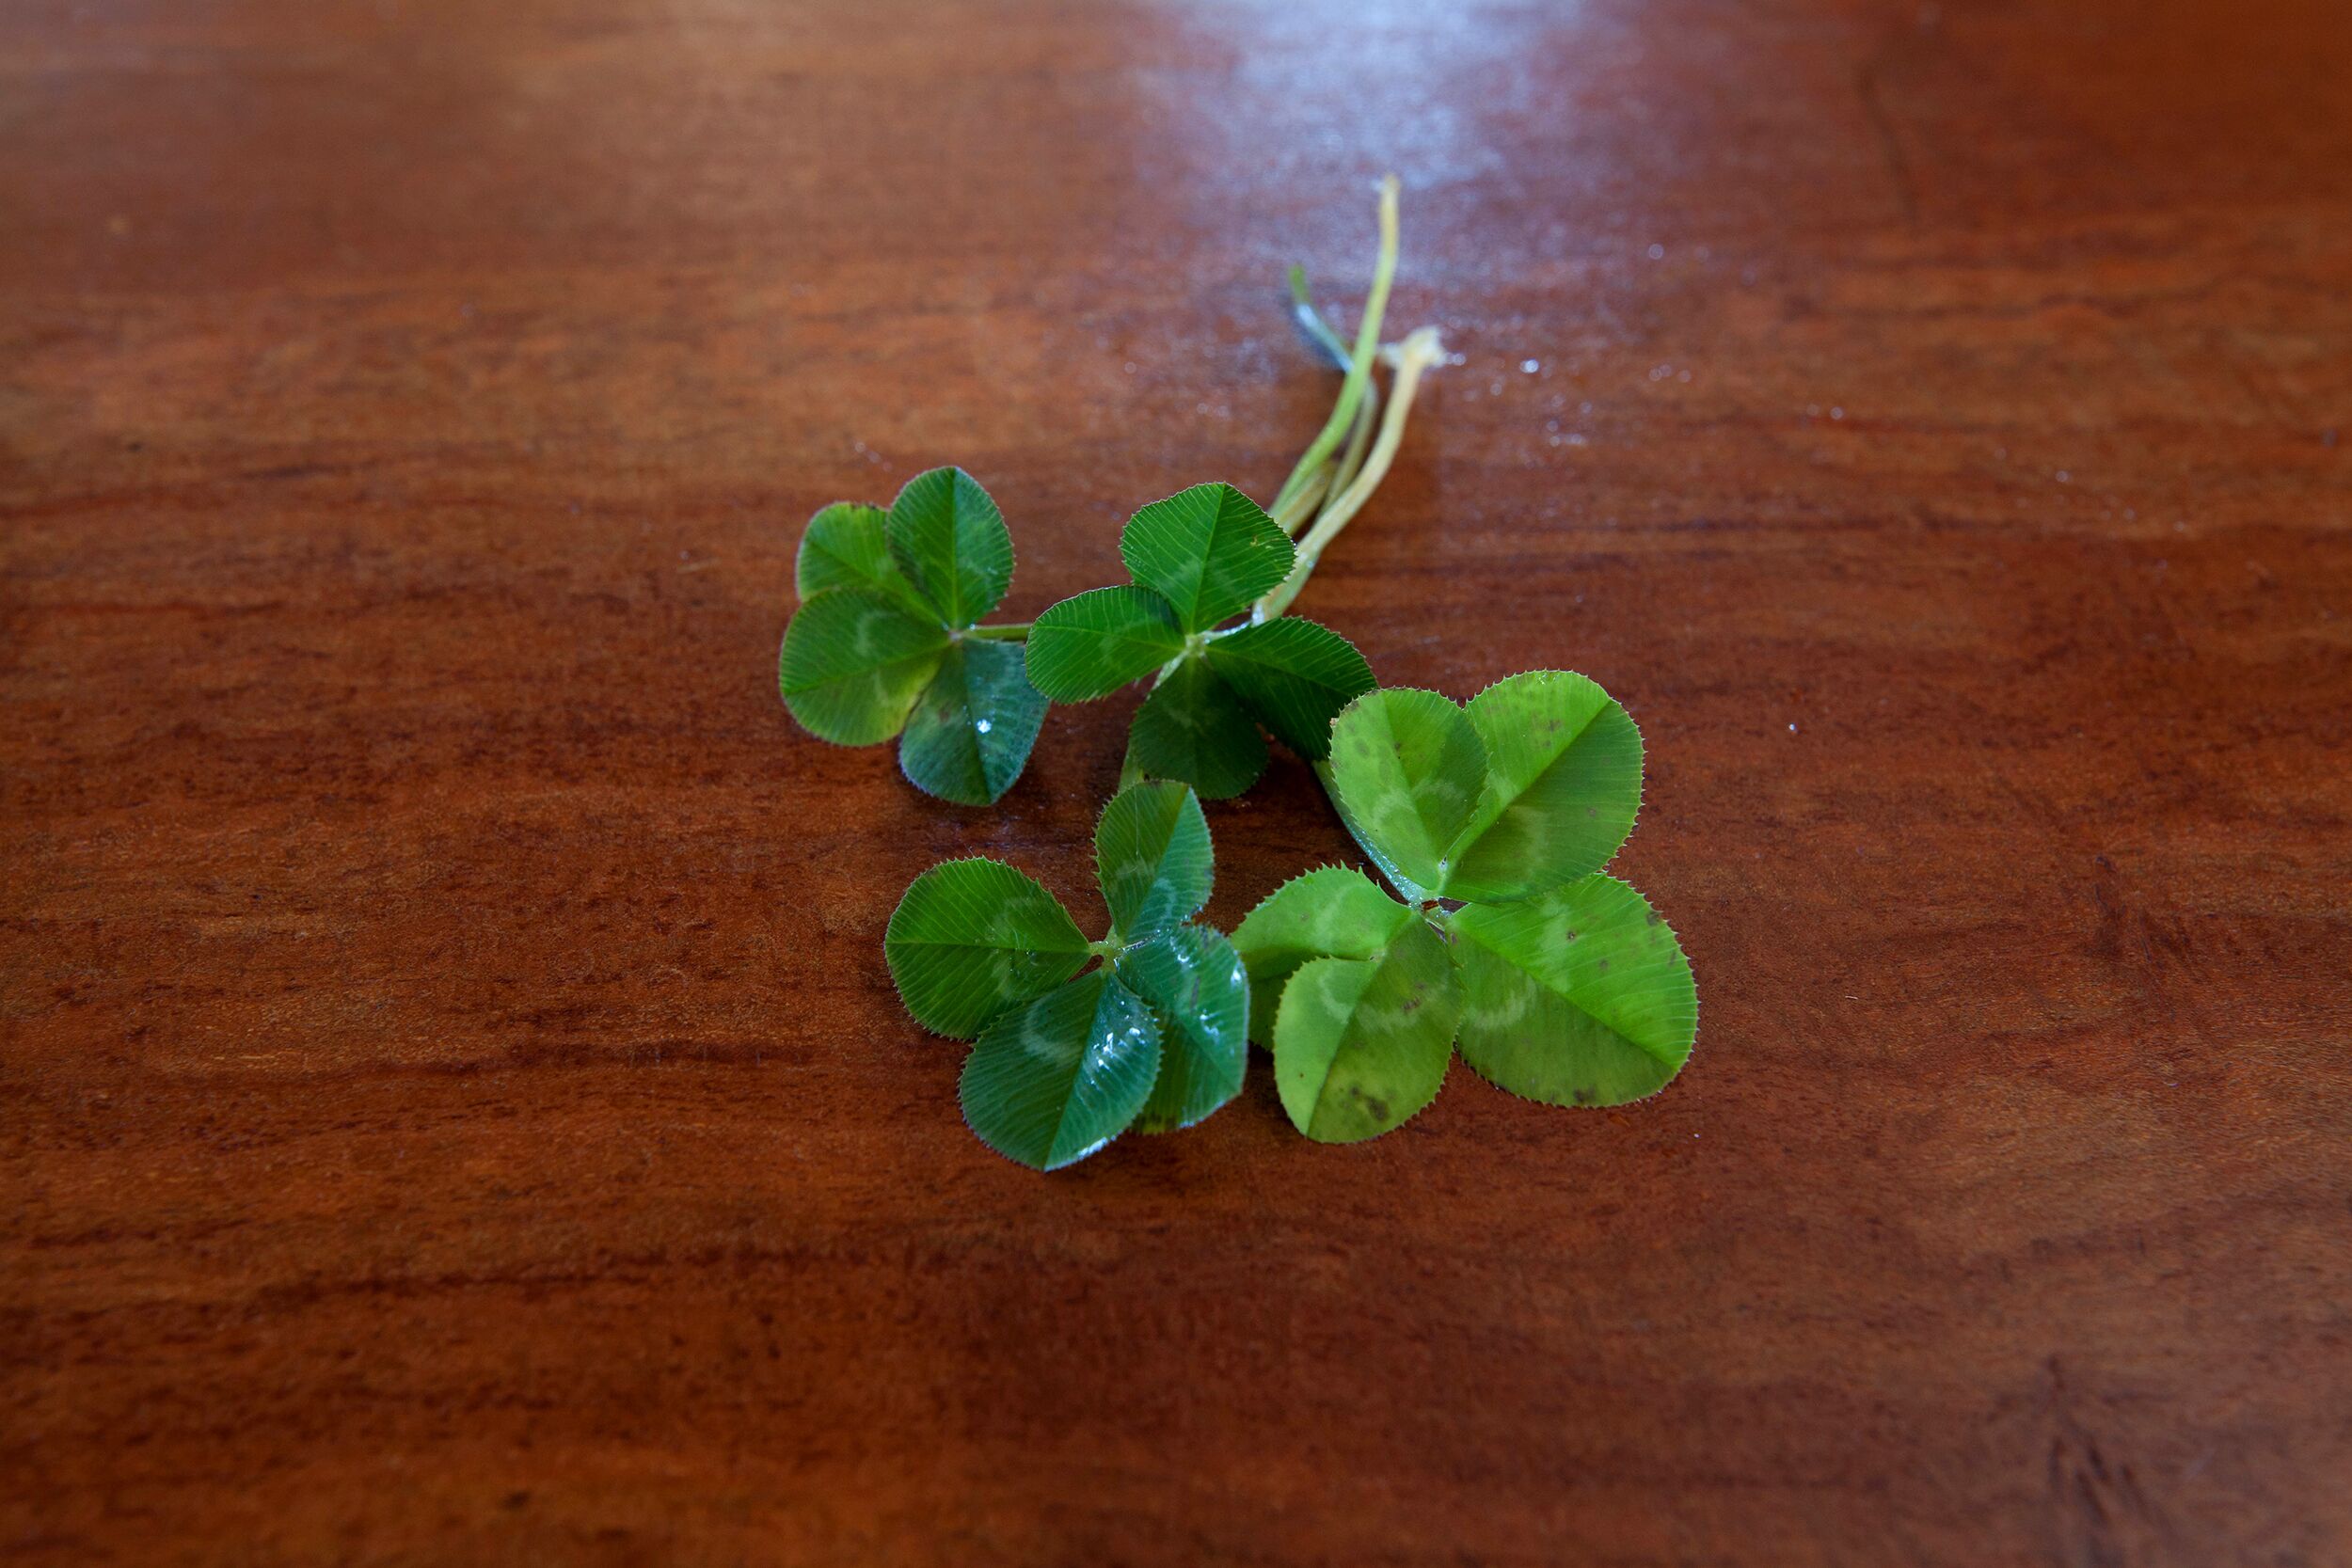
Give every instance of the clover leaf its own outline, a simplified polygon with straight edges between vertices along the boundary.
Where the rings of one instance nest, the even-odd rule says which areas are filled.
[[[1089,942],[1057,899],[1031,878],[1001,863],[977,858],[945,863],[919,877],[902,897],[886,928],[885,956],[902,1001],[919,1022],[942,1035],[968,1038],[1006,1006],[1041,995],[1077,973],[1089,958]]]
[[[1277,1022],[1276,1081],[1284,1109],[1299,1131],[1321,1142],[1356,1142],[1387,1132],[1430,1103],[1441,1086],[1461,1010],[1460,987],[1444,945],[1426,924],[1409,919],[1375,958],[1318,958],[1303,965],[1283,990]]]
[[[998,1015],[979,1036],[961,1075],[960,1099],[967,1124],[984,1144],[1013,1161],[1042,1170],[1055,1170],[1095,1152],[1126,1128],[1141,1109],[1160,1069],[1160,1032],[1146,1005],[1108,973],[1098,970],[1076,978],[1019,1008]]]
[[[1126,949],[1116,961],[1115,974],[1151,1007],[1162,1032],[1161,1071],[1135,1124],[1143,1132],[1170,1131],[1198,1123],[1238,1094],[1247,1063],[1246,1031],[1249,996],[1247,974],[1228,938],[1209,927],[1185,923]]]
[[[1682,1068],[1696,1036],[1696,995],[1690,966],[1673,932],[1635,889],[1600,872],[1630,832],[1641,800],[1641,740],[1629,716],[1592,681],[1565,672],[1534,672],[1497,683],[1462,708],[1435,692],[1383,689],[1356,699],[1334,721],[1330,758],[1319,768],[1343,819],[1403,900],[1351,869],[1324,868],[1292,880],[1263,900],[1232,934],[1252,982],[1250,1035],[1273,1049],[1278,1089],[1294,1124],[1318,1141],[1355,1142],[1398,1126],[1435,1098],[1454,1047],[1490,1083],[1528,1098],[1560,1105],[1615,1105],[1656,1093]]]
[[[994,502],[968,473],[948,467],[909,480],[889,510],[844,502],[819,510],[803,532],[796,562],[796,587],[803,603],[787,630],[779,658],[779,689],[795,719],[823,740],[866,746],[901,735],[900,766],[910,780],[932,795],[963,804],[993,803],[1019,778],[1049,705],[1028,679],[1023,652],[1009,641],[1024,629],[976,625],[998,605],[1009,585],[1013,562],[1009,535]]]
[[[1086,1157],[1129,1128],[1156,1132],[1195,1124],[1238,1094],[1246,1067],[1249,976],[1225,936],[1194,921],[1213,888],[1213,847],[1197,794],[1180,783],[1150,782],[1129,786],[1105,806],[1095,833],[1098,878],[1112,927],[1102,940],[1089,942],[1053,895],[1025,874],[993,860],[965,859],[934,866],[907,889],[884,934],[885,957],[901,999],[917,1021],[940,1034],[976,1041],[961,1076],[961,1098],[967,1124],[986,1146],[1020,1163],[1050,1171]]]
[[[1155,681],[1130,726],[1130,774],[1185,783],[1207,800],[1237,796],[1258,778],[1267,760],[1264,731],[1312,762],[1328,755],[1330,721],[1349,701],[1373,689],[1373,676],[1361,655],[1343,637],[1296,616],[1238,620],[1291,578],[1297,554],[1289,537],[1248,498],[1228,483],[1201,484],[1140,509],[1126,524],[1120,546],[1132,583],[1083,593],[1041,614],[1027,639],[1027,678],[1047,698],[1066,703],[1098,699],[1150,674]]]
[[[1135,582],[1157,591],[1174,610],[1186,632],[1203,631],[1242,612],[1259,596],[1279,583],[1295,562],[1295,549],[1270,517],[1245,495],[1230,484],[1207,483],[1139,509],[1122,531],[1120,552]]]

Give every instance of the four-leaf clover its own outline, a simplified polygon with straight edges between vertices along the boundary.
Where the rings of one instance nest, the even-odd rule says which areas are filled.
[[[1316,623],[1293,616],[1240,619],[1290,575],[1296,557],[1293,543],[1262,509],[1229,483],[1201,484],[1140,509],[1125,526],[1120,547],[1132,582],[1081,594],[1044,611],[1029,633],[1026,673],[1037,689],[1057,702],[1098,699],[1149,674],[1155,684],[1131,723],[1128,771],[1133,775],[1184,782],[1207,800],[1237,796],[1258,778],[1268,759],[1261,727],[1312,762],[1328,755],[1331,720],[1347,703],[1374,687],[1371,670],[1353,643]]]
[[[1238,1093],[1246,1068],[1248,977],[1226,937],[1191,921],[1212,891],[1213,859],[1209,831],[1194,791],[1179,784],[1153,781],[1130,786],[1104,807],[1095,835],[1098,878],[1111,921],[1105,937],[1091,943],[1051,893],[1022,872],[995,861],[967,858],[932,867],[909,887],[888,924],[883,948],[901,999],[917,1021],[942,1035],[976,1041],[961,1075],[961,1099],[968,1125],[991,1149],[1046,1171],[1084,1159],[1129,1127],[1156,1132],[1191,1126]]]
[[[1324,777],[1343,821],[1404,901],[1352,869],[1324,868],[1295,879],[1266,897],[1232,934],[1252,980],[1251,1037],[1272,1048],[1279,1096],[1295,1126],[1321,1142],[1353,1142],[1392,1130],[1435,1099],[1455,1045],[1474,1070],[1509,1092],[1558,1105],[1614,1105],[1654,1094],[1683,1067],[1695,1038],[1697,1001],[1690,966],[1673,932],[1634,888],[1600,873],[1631,831],[1640,804],[1643,749],[1633,721],[1597,685],[1573,673],[1534,671],[1496,683],[1462,708],[1436,692],[1381,689],[1354,701],[1336,720]]]
[[[824,740],[845,745],[869,745],[901,735],[900,766],[910,781],[932,794],[962,804],[991,804],[1019,778],[1049,703],[1027,680],[1018,628],[976,626],[1004,598],[1014,568],[1011,543],[1001,515],[984,489],[960,467],[931,469],[909,481],[888,510],[845,502],[828,506],[812,517],[799,547],[795,581],[803,603],[787,629],[779,658],[779,683],[786,704],[799,722]]]

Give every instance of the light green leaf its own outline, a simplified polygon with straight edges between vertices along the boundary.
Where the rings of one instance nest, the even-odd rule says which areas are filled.
[[[966,1039],[1006,1006],[1036,997],[1074,974],[1088,960],[1089,944],[1067,912],[1044,887],[1010,866],[982,858],[942,863],[911,884],[889,922],[884,941],[885,958],[901,999],[916,1020],[939,1034]]]
[[[796,592],[804,600],[834,587],[859,587],[878,592],[928,621],[936,613],[907,581],[891,560],[885,535],[886,514],[881,507],[838,501],[815,513],[803,531],[796,559]]]
[[[1318,958],[1375,959],[1413,918],[1413,911],[1391,897],[1359,871],[1342,867],[1324,867],[1294,878],[1261,901],[1233,931],[1232,940],[1247,969],[1251,986],[1249,1037],[1270,1048],[1273,1042],[1276,1012],[1284,986],[1300,966]]]
[[[1237,614],[1288,576],[1295,560],[1295,546],[1261,508],[1229,483],[1200,484],[1137,511],[1122,531],[1120,553],[1136,581],[1165,595],[1186,631],[1205,630]]]
[[[1263,738],[1231,688],[1200,660],[1186,658],[1149,695],[1131,724],[1129,761],[1145,776],[1189,783],[1203,799],[1223,800],[1243,793],[1263,769],[1268,756]]]
[[[934,796],[969,806],[993,803],[1018,779],[1041,728],[1049,702],[1028,683],[1019,645],[968,638],[951,645],[907,723],[899,752],[901,768],[912,782]]]
[[[1330,768],[1340,800],[1363,836],[1413,882],[1434,893],[1445,891],[1449,867],[1443,858],[1478,802],[1486,771],[1485,750],[1476,731],[1459,707],[1437,692],[1385,688],[1358,698],[1335,721]]]
[[[804,601],[788,625],[779,657],[779,685],[785,703],[800,723],[823,739],[844,745],[866,745],[886,739],[899,732],[916,699],[937,669],[949,639],[939,625],[920,619],[871,590],[838,588],[821,592]]]
[[[1151,1093],[1160,1060],[1157,1025],[1146,1005],[1100,970],[1069,981],[1023,1006],[1005,1011],[979,1036],[961,1076],[961,1101],[967,1123],[984,1144],[1011,1160],[1044,1171],[1063,1167],[1099,1149],[1132,1122]]]
[[[1459,899],[1490,902],[1511,899],[1597,871],[1613,858],[1634,826],[1642,789],[1642,740],[1632,720],[1600,687],[1578,673],[1540,670],[1494,684],[1471,701],[1467,713],[1486,749],[1487,772],[1477,811],[1454,846],[1446,894]]]
[[[1496,1085],[1528,1098],[1562,1105],[1615,1105],[1654,1094],[1678,1072],[1690,1054],[1696,1032],[1696,992],[1690,966],[1673,932],[1634,888],[1597,873],[1510,905],[1466,905],[1450,918],[1466,999],[1459,1041],[1466,1061]]]
[[[1009,587],[1014,559],[1009,532],[994,502],[971,476],[959,467],[943,467],[918,474],[902,488],[890,509],[885,531],[890,554],[900,571],[936,608],[949,628],[967,627],[994,609]]]
[[[1444,945],[1424,923],[1410,921],[1377,959],[1315,958],[1299,968],[1284,990],[1276,1022],[1274,1056],[1278,1091],[1294,1124],[1311,1138],[1328,1143],[1356,1142],[1392,1130],[1430,1102],[1442,1084],[1460,1008],[1459,986]]]
[[[1155,670],[1184,650],[1184,635],[1166,599],[1150,589],[1121,586],[1086,592],[1049,608],[1034,623],[1027,641],[1028,675],[1040,690],[1057,702],[1078,702],[1102,697]]]
[[[1135,1125],[1140,1132],[1163,1132],[1194,1125],[1232,1099],[1242,1086],[1247,1062],[1246,1021],[1250,994],[1247,974],[1229,941],[1210,927],[1184,924],[1144,944],[1128,947],[1116,963],[1118,977],[1152,1008],[1160,1027],[1161,1059],[1158,1078]]]
[[[1210,833],[1194,790],[1177,782],[1145,782],[1125,788],[1107,804],[1099,820],[1095,839],[1098,877],[1116,933],[1124,942],[1146,940],[1188,919],[1207,902],[1214,881]]]
[[[1315,772],[1343,825],[1367,858],[1371,860],[1401,898],[1411,904],[1425,903],[1436,895],[1410,879],[1368,835],[1351,812],[1335,781],[1329,759],[1313,764]]]
[[[1300,755],[1313,762],[1329,755],[1332,721],[1351,700],[1374,689],[1374,677],[1363,657],[1345,638],[1315,623],[1289,615],[1243,628],[1209,643],[1205,652],[1210,664],[1242,697],[1267,729]]]

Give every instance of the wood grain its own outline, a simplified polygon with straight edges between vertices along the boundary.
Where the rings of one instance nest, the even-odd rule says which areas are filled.
[[[2352,1562],[2352,33],[2333,0],[1946,4],[911,5],[24,0],[0,11],[0,1551],[15,1563],[2314,1564]],[[1392,166],[1407,183],[1399,323],[1436,322],[1466,360],[1437,376],[1393,475],[1300,602],[1365,647],[1383,680],[1466,694],[1531,665],[1584,670],[1645,728],[1652,784],[1624,866],[1684,933],[1704,993],[1694,1066],[1653,1103],[1581,1116],[1516,1102],[1457,1068],[1430,1113],[1377,1144],[1330,1150],[1290,1132],[1265,1071],[1214,1122],[1042,1180],[986,1154],[955,1116],[957,1058],[895,1006],[878,938],[904,883],[948,854],[1001,854],[1090,911],[1086,831],[1116,771],[1129,699],[1054,714],[1027,777],[994,812],[948,809],[904,786],[886,750],[834,751],[794,730],[772,688],[800,520],[949,460],[983,478],[1017,532],[1016,616],[1110,578],[1126,512],[1201,479],[1271,492],[1331,392],[1282,322],[1279,269],[1295,256],[1351,308],[1368,256],[1371,180]],[[1302,768],[1214,812],[1222,925],[1294,872],[1352,852]]]

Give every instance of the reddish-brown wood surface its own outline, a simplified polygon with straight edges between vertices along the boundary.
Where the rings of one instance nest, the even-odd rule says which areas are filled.
[[[0,12],[0,1554],[14,1562],[2339,1564],[2352,1561],[2352,27],[2335,2],[1054,6],[17,0]],[[1279,271],[1295,255],[1351,309],[1368,261],[1372,179],[1406,181],[1399,325],[1436,321],[1467,360],[1437,376],[1394,474],[1300,603],[1363,646],[1383,679],[1463,694],[1526,666],[1581,668],[1626,700],[1648,736],[1649,803],[1622,863],[1684,933],[1705,1004],[1692,1068],[1652,1103],[1583,1115],[1522,1104],[1456,1068],[1434,1108],[1385,1141],[1327,1149],[1289,1130],[1265,1071],[1212,1123],[1043,1179],[988,1155],[956,1117],[958,1052],[897,1007],[878,942],[899,890],[937,858],[998,853],[1092,910],[1087,830],[1116,773],[1128,700],[1055,713],[1026,777],[994,812],[946,808],[902,784],[888,750],[831,751],[789,724],[772,685],[799,523],[815,506],[961,461],[1004,502],[1021,550],[1012,613],[1110,579],[1125,512],[1204,478],[1270,492],[1331,393],[1283,323]],[[1304,770],[1291,762],[1213,816],[1222,925],[1297,869],[1352,853]]]

